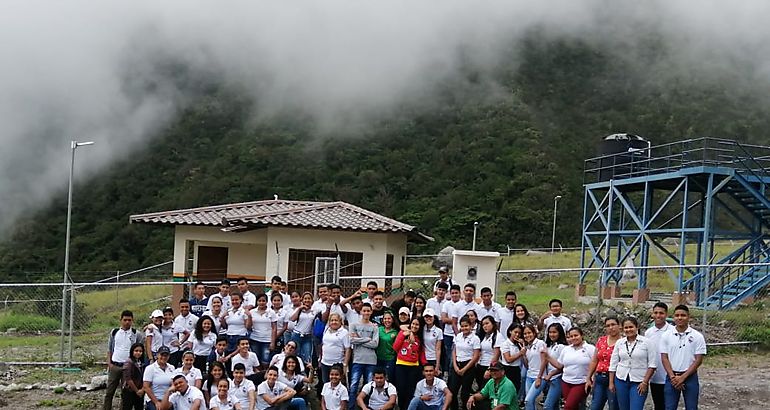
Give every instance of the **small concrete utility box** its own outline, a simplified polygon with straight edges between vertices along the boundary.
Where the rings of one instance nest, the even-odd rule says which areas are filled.
[[[500,256],[499,252],[481,251],[453,250],[453,259],[452,280],[462,288],[466,283],[474,283],[477,288],[477,298],[482,287],[488,287],[495,292],[496,273],[498,261]]]

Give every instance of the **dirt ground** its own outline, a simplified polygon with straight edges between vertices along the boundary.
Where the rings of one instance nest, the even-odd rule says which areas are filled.
[[[712,410],[735,409],[766,409],[770,400],[770,364],[770,353],[757,353],[756,352],[723,354],[708,358],[700,372],[701,390],[700,409]],[[101,407],[105,390],[90,392],[68,392],[57,394],[51,391],[32,390],[0,394],[0,408],[19,409],[39,409],[43,408],[62,409],[97,409]],[[72,375],[60,376],[61,380],[44,379],[47,384],[76,379],[86,383],[95,372],[85,372],[77,376]],[[21,375],[13,382],[40,382],[41,373],[29,372],[25,375]],[[114,402],[114,409],[119,409],[120,399],[116,398]],[[651,399],[647,400],[647,408],[652,408]],[[683,408],[682,401],[679,408]]]

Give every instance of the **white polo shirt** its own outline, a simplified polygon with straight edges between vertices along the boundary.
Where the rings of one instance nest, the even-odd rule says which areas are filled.
[[[244,378],[239,385],[233,380],[230,381],[230,385],[229,394],[235,399],[236,399],[243,409],[248,409],[249,401],[249,392],[256,390],[253,382],[249,380]]]
[[[461,300],[455,303],[455,307],[454,314],[452,317],[458,319],[458,330],[459,328],[459,320],[470,310],[474,310],[476,313],[479,321],[483,318],[479,314],[478,304],[474,301],[468,302],[462,298]]]
[[[280,395],[289,387],[279,381],[275,382],[272,388],[269,385],[267,381],[263,381],[257,388],[256,393],[257,397],[256,404],[256,408],[259,410],[265,410],[272,407],[264,399],[264,395],[270,396],[271,398]]]
[[[424,402],[425,405],[433,407],[434,406],[440,406],[444,404],[445,396],[444,391],[447,387],[446,382],[440,378],[434,377],[432,385],[428,386],[427,382],[424,378],[418,382],[415,389],[414,397],[420,397],[424,395],[429,395],[433,397],[429,400]]]
[[[183,394],[180,392],[174,392],[169,397],[169,401],[173,406],[174,410],[190,410],[197,399],[200,404],[199,408],[203,408],[206,404],[203,394],[199,389],[192,385],[189,385],[187,391]]]
[[[475,334],[471,332],[467,337],[461,333],[454,336],[454,347],[456,354],[456,358],[457,362],[466,362],[472,359],[475,350],[480,350],[481,344],[479,337]]]
[[[245,322],[248,316],[248,315],[243,308],[240,308],[236,310],[232,309],[228,310],[225,316],[225,322],[227,325],[226,335],[230,336],[245,336],[247,332],[246,326]]]
[[[196,339],[195,334],[190,335],[190,340],[192,340],[192,347],[193,353],[197,356],[208,356],[211,352],[214,347],[216,342],[217,336],[212,330],[207,334],[202,336],[201,340]]]
[[[178,367],[175,371],[174,377],[175,375],[180,374],[184,376],[188,383],[191,387],[195,387],[195,381],[203,379],[201,371],[197,367],[193,367],[185,374],[182,367]]]
[[[528,364],[527,369],[527,377],[533,379],[537,377],[540,371],[541,361],[541,357],[540,352],[547,348],[544,341],[536,338],[531,345],[527,347],[526,356]]]
[[[114,336],[111,335],[110,346],[112,352],[111,361],[119,363],[123,363],[129,359],[131,354],[130,349],[135,342],[140,340],[140,336],[139,332],[131,328],[125,330],[119,328],[114,332]]]
[[[441,309],[442,317],[445,313],[449,319],[455,317],[454,313],[456,309],[456,302],[452,302],[451,300],[447,300],[442,306]],[[452,337],[455,336],[454,330],[450,322],[444,325],[444,335]]]
[[[660,357],[656,346],[643,336],[637,336],[635,342],[629,342],[627,337],[623,337],[615,343],[611,357],[609,371],[614,372],[619,380],[629,380],[632,382],[640,382],[644,380],[648,368],[657,368],[657,362],[656,357]]]
[[[587,378],[588,370],[591,361],[596,350],[594,346],[588,343],[584,342],[580,347],[576,348],[573,346],[567,346],[563,348],[557,360],[563,365],[562,381],[571,384],[578,384],[585,383]]]
[[[247,291],[242,294],[242,301],[241,306],[247,306],[256,307],[257,305],[257,300],[255,295],[250,291]]]
[[[336,387],[332,387],[331,382],[328,382],[323,385],[322,393],[321,394],[324,400],[327,410],[341,410],[341,401],[348,401],[349,395],[347,388],[342,383],[338,383]],[[352,406],[348,406],[348,408],[352,408]]]
[[[494,353],[494,348],[500,348],[504,339],[505,338],[498,333],[495,335],[493,343],[493,335],[485,335],[483,339],[480,342],[481,353],[480,354],[480,358],[477,365],[486,366],[490,366]]]
[[[561,324],[564,330],[565,334],[571,329],[572,323],[570,319],[562,314],[558,316],[554,316],[552,315],[545,319],[544,320],[544,328],[547,337],[547,330],[550,325],[554,323],[558,323]]]
[[[660,384],[665,384],[666,373],[663,367],[660,354],[662,351],[662,336],[666,333],[672,331],[675,327],[666,322],[663,327],[659,329],[654,325],[648,329],[646,331],[644,335],[656,348],[659,353],[656,357],[656,363],[657,367],[655,372],[650,380],[651,383]]]
[[[684,332],[680,333],[674,328],[671,332],[665,333],[662,337],[662,348],[661,353],[667,353],[673,372],[685,372],[695,360],[695,355],[701,354],[706,356],[707,350],[705,339],[701,333],[689,326]]]
[[[245,359],[240,353],[232,357],[231,362],[231,370],[233,370],[236,364],[240,363],[244,364],[245,368],[245,376],[250,376],[254,374],[254,367],[259,367],[260,363],[257,356],[255,352],[248,352],[248,355]]]
[[[557,343],[555,343],[547,348],[548,354],[551,357],[557,359],[560,357],[562,350],[567,347],[566,345]],[[555,367],[548,362],[545,374],[549,374],[555,370]],[[561,377],[561,373],[560,373],[553,376],[552,379],[557,379]]]
[[[189,312],[187,316],[178,315],[174,320],[174,324],[192,333],[193,332],[198,321],[199,317]]]
[[[349,326],[356,323],[360,323],[361,321],[361,317],[360,313],[355,311],[356,310],[351,307],[353,306],[348,305],[347,307],[347,311],[344,316],[344,318],[347,322]]]
[[[513,322],[515,317],[515,309],[509,309],[506,307],[502,306],[498,311],[499,326],[499,330],[502,335],[507,336],[508,327],[509,328]]]
[[[485,316],[492,316],[499,325],[500,321],[499,313],[502,308],[498,303],[494,302],[488,307],[483,304],[483,301],[481,304],[477,304],[477,308],[476,313],[477,313],[479,322],[481,322]]]
[[[426,303],[426,309],[429,308],[433,309],[437,316],[441,316],[443,305],[447,302],[446,298],[439,301],[434,297],[432,298],[428,299]]]
[[[222,306],[221,308],[223,312],[225,312],[232,308],[231,298],[229,294],[223,297],[220,293],[216,293],[216,294],[209,296],[207,305],[206,310],[212,310],[212,303],[214,296],[219,297],[222,302]]]
[[[292,305],[291,299],[290,295],[280,292],[280,293],[282,297],[282,306],[285,308],[290,308]],[[266,292],[267,297],[268,295],[268,300],[272,301],[272,296],[273,290]]]
[[[504,353],[508,353],[510,355],[514,355],[518,354],[520,350],[518,345],[514,342],[507,338],[501,343],[500,350],[500,361],[503,365],[508,366],[521,366],[521,357],[509,363],[505,358]]]
[[[235,410],[235,404],[239,403],[238,399],[237,399],[232,395],[228,393],[227,399],[220,400],[217,393],[213,395],[212,394],[208,409],[227,410]]]
[[[252,325],[250,339],[260,342],[265,343],[271,342],[272,336],[272,325],[277,322],[277,317],[275,313],[272,309],[268,308],[264,311],[260,312],[255,308],[249,312],[252,320]]]
[[[381,410],[387,403],[390,397],[398,395],[395,386],[386,381],[382,390],[378,390],[374,381],[368,383],[362,388],[362,392],[369,397],[369,408],[373,410]]]
[[[166,391],[172,385],[172,379],[175,374],[175,367],[167,363],[165,370],[159,367],[158,363],[154,362],[145,368],[143,375],[143,382],[150,382],[152,390],[155,396],[160,400],[162,399]]]
[[[324,331],[321,348],[322,350],[321,363],[327,366],[344,362],[345,351],[351,347],[348,329],[341,327],[335,331],[330,328],[328,328]]]
[[[145,331],[145,338],[152,337],[151,348],[152,353],[156,353],[162,345],[163,347],[164,339],[162,334],[159,328],[153,324],[149,324]],[[168,347],[171,348],[171,346]]]
[[[437,360],[436,350],[437,342],[439,341],[443,341],[443,333],[441,329],[434,325],[429,330],[427,326],[424,327],[422,341],[423,343],[426,360]]]

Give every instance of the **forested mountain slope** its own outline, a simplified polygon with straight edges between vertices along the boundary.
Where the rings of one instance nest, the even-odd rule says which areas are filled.
[[[768,82],[756,82],[754,71],[715,70],[671,63],[670,51],[651,40],[647,51],[625,59],[599,46],[566,39],[531,39],[511,47],[510,58],[504,56],[493,70],[478,70],[470,62],[463,77],[440,83],[429,95],[399,104],[398,108],[336,127],[320,126],[301,112],[283,112],[257,119],[252,115],[262,102],[241,96],[236,86],[211,79],[199,86],[195,101],[145,146],[103,172],[77,184],[72,229],[72,270],[131,269],[171,259],[172,229],[127,224],[129,214],[168,209],[271,198],[275,194],[287,199],[344,200],[417,226],[437,239],[435,244],[415,246],[413,252],[434,252],[446,245],[469,248],[474,221],[480,221],[478,249],[501,250],[506,246],[549,246],[550,240],[553,196],[562,195],[557,236],[564,246],[579,244],[582,209],[582,161],[593,154],[602,136],[617,132],[633,132],[651,139],[655,144],[696,136],[717,136],[768,144]],[[63,260],[66,195],[63,191],[53,203],[20,219],[11,235],[0,246],[0,273],[57,271]]]

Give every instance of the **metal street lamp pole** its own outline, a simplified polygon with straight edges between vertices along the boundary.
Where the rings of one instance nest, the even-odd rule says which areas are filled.
[[[476,246],[477,230],[479,223],[477,220],[476,222],[474,222],[473,238],[472,245],[472,251],[474,251],[476,250]]]
[[[554,196],[553,222],[552,232],[551,255],[551,267],[553,267],[553,256],[555,248],[555,236],[556,232],[557,212],[557,205],[560,198],[561,200],[561,195]]]
[[[64,335],[66,308],[65,302],[66,298],[66,287],[69,276],[69,256],[70,240],[71,218],[72,203],[73,183],[75,156],[76,147],[91,145],[95,143],[93,141],[83,142],[71,141],[71,160],[69,176],[67,212],[66,227],[65,250],[64,271],[63,275],[62,294],[61,334],[60,348],[60,361],[64,362]],[[72,325],[73,318],[74,298],[73,291],[71,288],[70,303],[70,326]],[[71,347],[72,339],[72,329],[70,328],[69,341]],[[71,361],[71,350],[69,360]]]

